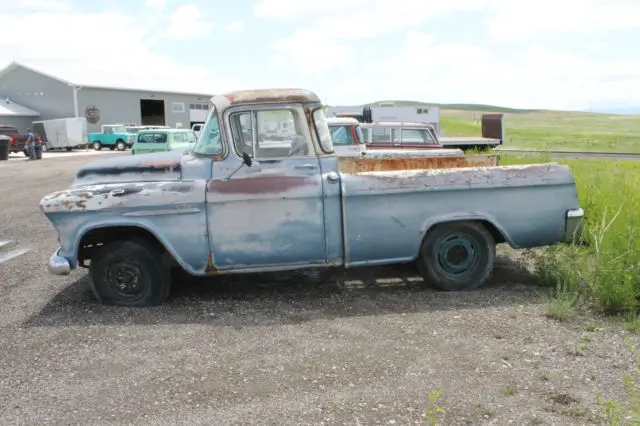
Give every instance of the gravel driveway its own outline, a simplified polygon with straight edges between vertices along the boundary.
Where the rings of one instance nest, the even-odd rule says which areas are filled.
[[[596,410],[593,392],[625,401],[621,378],[635,369],[634,357],[622,339],[630,334],[603,319],[582,317],[565,323],[546,318],[543,291],[531,285],[529,274],[503,253],[488,288],[470,293],[440,293],[419,289],[415,272],[408,268],[382,268],[348,273],[345,284],[322,283],[312,274],[293,273],[189,280],[176,285],[166,305],[148,310],[99,306],[92,296],[84,269],[64,278],[45,273],[45,263],[56,244],[56,234],[37,208],[39,199],[47,193],[68,186],[78,166],[96,158],[78,156],[31,162],[0,162],[0,177],[8,184],[0,189],[2,203],[0,240],[11,240],[26,253],[0,264],[0,424],[275,424],[423,424],[430,392],[443,389],[438,404],[447,412],[442,424],[547,424],[566,425],[591,423]],[[588,332],[585,325],[595,319],[600,328]]]

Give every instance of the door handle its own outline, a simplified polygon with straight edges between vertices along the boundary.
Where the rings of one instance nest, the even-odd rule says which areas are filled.
[[[316,169],[316,166],[312,164],[302,164],[304,165],[299,165],[293,167],[296,169]]]
[[[338,182],[339,180],[339,174],[333,171],[327,174],[327,180],[332,183]]]

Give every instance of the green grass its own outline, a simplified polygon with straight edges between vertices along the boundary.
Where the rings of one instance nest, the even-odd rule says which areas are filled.
[[[575,177],[581,206],[585,211],[585,230],[583,236],[588,246],[558,244],[554,246],[532,250],[535,261],[535,273],[541,284],[553,287],[558,295],[549,314],[561,317],[570,316],[570,304],[566,303],[568,295],[590,303],[607,313],[636,313],[639,307],[640,272],[640,162],[600,160],[577,160],[563,159],[556,162],[571,166]],[[549,162],[548,158],[542,156],[501,154],[501,165],[543,162]]]
[[[621,152],[640,152],[640,115],[615,115],[586,113],[552,112],[515,113],[507,113],[504,118],[505,130],[505,148],[517,148],[551,150],[575,150]],[[481,136],[481,113],[476,111],[461,111],[441,110],[441,129],[446,136]]]

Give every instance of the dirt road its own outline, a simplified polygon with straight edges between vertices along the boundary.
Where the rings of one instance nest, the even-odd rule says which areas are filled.
[[[438,404],[447,412],[442,424],[545,424],[566,425],[590,423],[595,411],[593,392],[624,401],[621,378],[634,369],[634,358],[622,339],[628,333],[597,319],[603,330],[585,331],[589,317],[562,324],[545,317],[546,302],[525,272],[506,256],[502,256],[489,286],[481,291],[453,295],[419,289],[416,274],[409,268],[384,268],[348,274],[346,286],[321,285],[312,274],[280,274],[196,280],[177,284],[167,304],[154,309],[127,309],[97,305],[90,291],[85,270],[76,271],[70,277],[55,277],[45,273],[45,263],[56,246],[56,235],[37,207],[44,194],[68,186],[78,166],[96,157],[68,157],[49,161],[0,163],[0,176],[7,184],[0,189],[1,240],[10,241],[25,252],[0,264],[0,424],[271,424],[275,425],[332,424],[423,424],[430,391],[444,390]]]

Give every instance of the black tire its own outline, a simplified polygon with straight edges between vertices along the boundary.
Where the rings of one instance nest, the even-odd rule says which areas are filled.
[[[489,277],[492,271],[495,259],[496,243],[492,235],[482,223],[476,222],[450,222],[437,225],[428,232],[423,241],[417,261],[417,268],[426,285],[437,290],[446,291],[465,291],[477,289],[483,285]],[[453,259],[448,256],[458,254],[458,259]],[[457,253],[451,249],[458,249]],[[461,262],[455,262],[461,258]]]
[[[102,149],[102,146],[100,142],[98,141],[96,141],[92,143],[94,150],[99,151]]]
[[[66,151],[71,152],[73,149],[73,147],[66,147]]]
[[[123,140],[119,139],[116,144],[116,147],[118,151],[122,151],[126,150],[126,146]]]
[[[161,304],[169,295],[171,283],[171,276],[169,267],[163,260],[161,251],[154,246],[142,240],[126,240],[108,243],[91,258],[90,273],[92,284],[92,288],[97,299],[106,304],[126,306],[152,306]],[[117,282],[116,273],[127,274],[137,282],[139,288],[123,288],[127,284]]]

